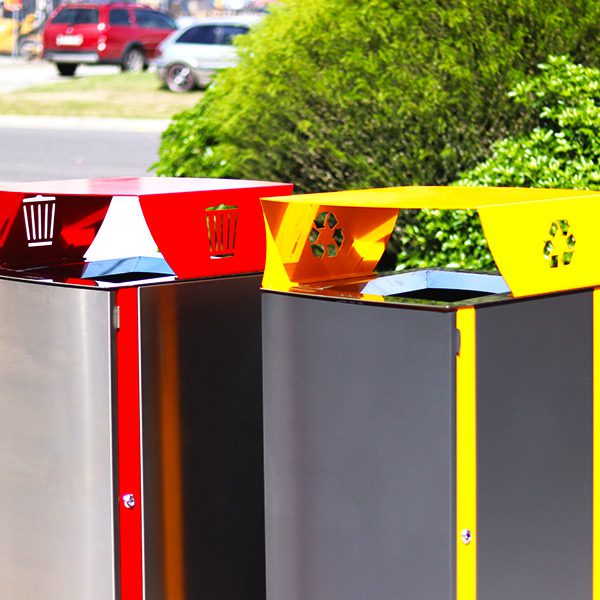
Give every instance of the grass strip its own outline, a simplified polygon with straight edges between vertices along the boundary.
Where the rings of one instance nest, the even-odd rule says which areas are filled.
[[[89,117],[151,118],[164,119],[193,106],[202,97],[202,92],[174,93],[163,87],[156,74],[152,72],[142,72],[67,78],[57,82],[27,88],[0,95],[0,114],[13,115]]]

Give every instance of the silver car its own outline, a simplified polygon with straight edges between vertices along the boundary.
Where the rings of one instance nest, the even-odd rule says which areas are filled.
[[[264,15],[240,15],[229,17],[200,19],[168,36],[159,46],[157,56],[153,62],[159,76],[171,91],[180,92],[188,91],[196,87],[205,87],[217,70],[237,65],[238,59],[236,48],[232,45],[234,37],[248,32],[251,27],[261,20]]]

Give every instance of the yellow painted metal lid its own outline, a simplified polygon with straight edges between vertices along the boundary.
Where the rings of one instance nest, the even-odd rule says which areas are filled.
[[[263,287],[275,291],[287,291],[299,284],[370,275],[377,264],[393,231],[398,211],[412,209],[477,210],[489,248],[503,277],[515,297],[520,297],[595,286],[600,284],[600,192],[550,189],[460,187],[398,187],[267,198],[262,200],[267,232],[267,256]]]

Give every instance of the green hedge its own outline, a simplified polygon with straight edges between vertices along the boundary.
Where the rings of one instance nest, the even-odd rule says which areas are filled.
[[[600,189],[600,70],[572,63],[566,56],[550,58],[547,63],[540,65],[540,75],[520,83],[510,94],[516,104],[523,106],[527,111],[535,114],[540,124],[529,133],[501,141],[494,145],[493,157],[464,175],[458,183],[462,185],[475,185],[586,189]]]
[[[526,134],[505,139],[493,145],[493,156],[467,173],[458,181],[458,185],[473,186],[502,186],[600,190],[600,70],[574,64],[566,57],[550,57],[546,64],[540,65],[539,74],[517,85],[510,95],[513,101],[534,116],[539,125]],[[399,266],[405,268],[425,265],[454,266],[485,269],[494,268],[493,259],[489,253],[477,215],[470,211],[451,212],[437,211],[424,211],[412,215],[397,227],[396,235]]]
[[[571,52],[575,58],[599,65],[600,3],[590,0],[472,0],[465,3],[434,0],[281,0],[256,31],[240,39],[241,63],[219,76],[214,87],[194,109],[177,116],[163,137],[157,171],[159,175],[192,176],[220,176],[292,181],[300,192],[409,184],[445,184],[489,154],[491,142],[529,126],[524,108],[506,98],[511,85],[527,76],[550,53]]]

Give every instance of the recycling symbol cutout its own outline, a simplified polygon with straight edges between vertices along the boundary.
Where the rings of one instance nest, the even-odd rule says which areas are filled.
[[[545,259],[549,261],[550,268],[557,268],[561,266],[568,266],[571,262],[573,257],[576,241],[569,224],[567,220],[557,220],[552,223],[549,232],[549,239],[545,240],[543,251]]]
[[[320,259],[336,257],[343,243],[344,239],[343,230],[333,212],[320,212],[314,221],[308,240],[312,252],[314,256]]]

